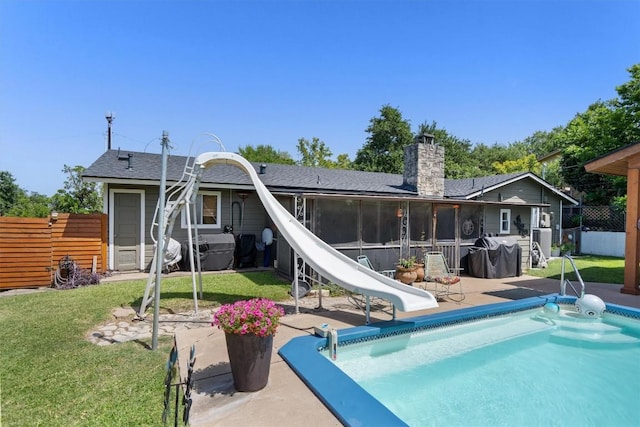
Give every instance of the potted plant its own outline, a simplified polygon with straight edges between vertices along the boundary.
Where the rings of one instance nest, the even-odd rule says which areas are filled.
[[[566,242],[561,245],[560,250],[561,254],[563,255],[567,254],[571,255],[575,249],[575,244],[571,242]]]
[[[411,258],[400,258],[399,261],[399,265],[404,268],[414,268],[416,263],[416,257],[414,256],[409,257]]]
[[[400,258],[398,264],[396,268],[395,278],[405,284],[410,284],[414,282],[417,278],[417,274],[416,269],[417,269],[415,256],[408,258]]]
[[[551,245],[551,248],[550,253],[551,257],[559,257],[560,255],[560,246],[554,243],[554,244]]]
[[[269,299],[256,298],[249,300],[243,300],[230,304],[223,305],[214,315],[212,324],[225,332],[228,355],[235,387],[239,391],[256,391],[265,387],[268,380],[273,342],[273,338],[280,323],[280,319],[284,314],[284,310]]]

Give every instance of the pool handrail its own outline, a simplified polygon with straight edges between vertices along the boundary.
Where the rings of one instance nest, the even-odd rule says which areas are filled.
[[[578,298],[583,298],[585,294],[585,284],[573,259],[570,255],[564,254],[562,258],[562,262],[560,290],[560,295],[566,296],[566,287],[567,283],[571,287]],[[576,275],[581,287],[581,291],[579,293],[569,279],[565,279],[565,259],[569,261]]]

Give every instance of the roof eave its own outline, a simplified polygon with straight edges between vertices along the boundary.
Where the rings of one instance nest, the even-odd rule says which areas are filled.
[[[493,191],[500,188],[513,183],[521,180],[525,178],[529,178],[533,179],[540,184],[560,197],[565,199],[574,205],[578,205],[580,202],[555,188],[539,177],[531,172],[528,172],[511,178],[489,187],[484,188],[469,194],[465,196],[461,196],[466,200],[480,196],[487,192]]]

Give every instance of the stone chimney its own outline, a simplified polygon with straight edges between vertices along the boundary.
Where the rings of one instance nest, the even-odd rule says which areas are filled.
[[[415,142],[405,147],[404,152],[404,162],[403,185],[414,188],[419,196],[426,196],[444,198],[444,147],[435,144],[434,135],[424,134],[416,137]]]

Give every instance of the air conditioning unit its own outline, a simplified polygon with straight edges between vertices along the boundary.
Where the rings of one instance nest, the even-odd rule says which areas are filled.
[[[549,213],[544,213],[544,212],[540,214],[540,222],[539,227],[542,228],[546,228],[551,227],[551,218]]]

